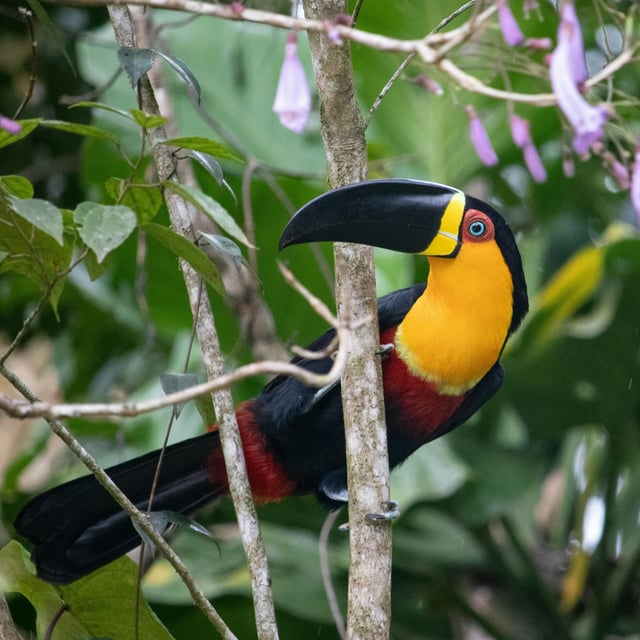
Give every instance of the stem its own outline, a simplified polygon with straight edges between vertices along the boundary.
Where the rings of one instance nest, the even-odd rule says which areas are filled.
[[[345,309],[351,310],[356,323],[351,340],[351,351],[342,378],[342,398],[346,440],[351,560],[349,575],[349,595],[347,625],[347,638],[385,639],[389,637],[390,623],[391,557],[391,528],[388,523],[374,523],[367,520],[367,514],[380,511],[382,502],[389,500],[387,443],[380,364],[376,355],[379,345],[373,252],[371,247],[339,243],[334,246],[337,304],[340,318]],[[317,80],[320,103],[322,133],[326,154],[329,187],[333,188],[366,179],[367,163],[364,123],[355,100],[350,45],[336,46],[322,34],[309,33],[313,64]],[[346,3],[341,0],[306,0],[304,4],[305,13],[311,20],[330,21],[337,15],[346,13]],[[361,325],[358,319],[368,317],[373,320]]]
[[[248,480],[240,433],[236,419],[233,399],[228,389],[221,389],[211,394],[219,426],[220,438],[228,476],[230,492],[234,505],[251,578],[256,624],[259,638],[278,638],[269,572],[263,541]],[[219,376],[223,373],[223,361],[211,306],[207,296],[200,296],[201,282],[200,276],[187,264],[182,261],[181,266],[206,370],[210,380]],[[160,181],[177,180],[172,152],[165,145],[156,144],[167,137],[163,126],[149,132],[153,155]],[[164,195],[173,229],[193,241],[194,237],[189,208],[184,200],[167,190]],[[110,5],[109,12],[119,46],[136,46],[135,27],[129,8]],[[161,92],[166,101],[165,106],[170,106],[159,76],[155,75],[156,86],[152,86],[150,79],[145,76],[139,81],[139,98],[142,109],[148,114],[161,115],[154,91]],[[148,24],[140,30],[150,32]],[[145,19],[151,19],[148,11]],[[165,108],[165,116],[170,117]]]

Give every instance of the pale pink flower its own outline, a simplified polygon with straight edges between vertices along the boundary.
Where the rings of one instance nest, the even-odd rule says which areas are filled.
[[[470,120],[470,137],[478,156],[483,163],[488,166],[493,166],[498,164],[498,158],[492,145],[486,130],[478,116],[476,110],[471,106],[467,106],[466,110]]]
[[[631,175],[631,181],[630,192],[631,200],[637,215],[638,224],[640,225],[640,144],[635,149],[635,153],[633,167]]]
[[[297,37],[294,31],[288,35],[285,51],[285,55],[278,82],[276,94],[273,106],[273,110],[278,116],[282,125],[296,133],[301,133],[304,129],[308,122],[311,106],[311,96],[305,72],[297,54]]]
[[[0,129],[3,129],[9,133],[13,135],[19,134],[23,127],[17,122],[11,119],[4,116],[0,115]]]
[[[509,46],[518,46],[523,43],[524,37],[516,20],[508,5],[507,0],[497,0],[496,4],[498,12],[498,17],[503,36],[506,42]]]
[[[552,46],[552,42],[550,38],[543,37],[541,38],[529,38],[525,39],[523,45],[529,49],[538,50],[549,50]]]
[[[532,142],[530,134],[530,123],[524,119],[515,114],[510,114],[509,118],[509,122],[512,138],[517,147],[522,148],[526,145]]]

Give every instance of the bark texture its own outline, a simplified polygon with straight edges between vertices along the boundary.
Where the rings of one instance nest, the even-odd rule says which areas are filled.
[[[370,247],[339,243],[334,248],[336,276],[336,295],[339,315],[349,312],[354,323],[350,356],[342,380],[348,473],[350,542],[351,555],[347,625],[347,637],[353,640],[362,638],[367,640],[388,638],[390,623],[391,529],[387,521],[372,522],[366,518],[367,514],[380,511],[381,503],[389,499],[387,446],[380,364],[378,355],[379,344],[373,251]],[[356,102],[350,47],[348,43],[336,44],[322,33],[308,33],[320,100],[322,132],[326,153],[329,188],[334,188],[367,179],[367,159],[364,123]],[[341,0],[304,0],[305,16],[330,22],[346,12],[346,4]]]

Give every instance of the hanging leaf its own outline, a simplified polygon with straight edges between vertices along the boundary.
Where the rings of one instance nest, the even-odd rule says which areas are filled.
[[[184,260],[196,271],[219,293],[224,295],[224,286],[221,278],[215,266],[202,250],[182,236],[178,234],[171,229],[154,223],[150,223],[141,226],[140,229],[148,235],[158,241],[175,255]]]
[[[161,51],[156,51],[156,53],[162,57],[174,70],[187,85],[194,91],[198,104],[200,104],[201,98],[201,89],[200,84],[195,75],[187,65],[182,60],[175,56]]]
[[[195,159],[209,174],[213,176],[219,186],[222,186],[224,182],[224,173],[220,164],[213,156],[207,153],[189,149],[187,151],[187,155]]]
[[[238,157],[229,149],[220,143],[205,137],[197,136],[188,136],[186,137],[173,138],[162,142],[164,144],[185,149],[190,149],[211,155],[217,157],[242,162],[242,159]]]
[[[120,64],[128,76],[131,86],[135,88],[140,78],[150,70],[157,56],[157,52],[151,49],[127,47],[123,46],[118,49],[117,56]]]
[[[60,210],[48,201],[39,199],[22,199],[14,197],[9,197],[10,205],[13,211],[46,234],[55,239],[58,244],[62,246],[63,242],[63,225],[62,214]]]
[[[165,373],[160,376],[161,385],[164,392],[167,395],[187,389],[194,386],[198,383],[198,378],[195,374],[179,373]],[[174,405],[174,414],[177,419],[186,403],[182,402]]]
[[[224,236],[217,234],[201,233],[202,237],[206,239],[209,244],[219,253],[229,260],[233,262],[238,272],[244,262],[244,258],[237,244]]]
[[[179,195],[190,202],[204,213],[223,230],[238,241],[248,246],[252,246],[244,232],[237,224],[231,215],[215,200],[197,188],[172,181],[167,181],[162,184],[165,188]]]
[[[82,239],[94,252],[99,262],[103,261],[106,255],[122,244],[131,234],[136,227],[137,221],[135,214],[130,208],[122,205],[109,206],[88,202],[82,202],[76,208],[74,216],[75,221],[80,227],[79,232]]]

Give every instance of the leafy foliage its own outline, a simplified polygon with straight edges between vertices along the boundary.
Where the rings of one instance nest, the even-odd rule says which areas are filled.
[[[505,354],[506,382],[500,393],[466,426],[420,451],[394,475],[393,494],[404,512],[394,529],[394,636],[405,639],[467,637],[470,628],[504,639],[635,637],[640,633],[638,603],[640,480],[638,473],[640,404],[636,390],[639,373],[640,243],[629,202],[594,158],[577,164],[573,180],[563,176],[562,128],[554,110],[523,107],[548,170],[548,182],[536,185],[523,170],[520,154],[508,138],[505,105],[467,95],[483,115],[501,162],[497,168],[481,168],[468,141],[462,92],[435,70],[446,96],[428,95],[414,79],[425,71],[416,62],[392,88],[371,120],[369,132],[370,177],[416,177],[450,183],[492,199],[518,232],[534,309]],[[38,372],[42,367],[28,349],[40,340],[48,343],[57,372],[42,394],[70,401],[157,397],[163,372],[183,370],[192,325],[176,258],[187,261],[219,295],[213,298],[217,326],[230,367],[250,360],[256,339],[242,332],[233,310],[224,303],[224,271],[209,249],[239,269],[243,262],[236,240],[249,257],[282,342],[307,342],[326,327],[284,284],[277,270],[277,240],[291,210],[322,191],[323,154],[316,118],[301,137],[280,127],[271,107],[280,61],[264,52],[283,48],[285,36],[272,28],[206,19],[178,25],[173,14],[157,14],[171,54],[160,54],[176,72],[166,76],[181,133],[162,142],[176,149],[176,162],[194,162],[201,187],[155,181],[150,170],[146,133],[166,123],[139,110],[130,87],[153,64],[159,49],[116,51],[108,26],[95,25],[92,37],[78,42],[76,92],[105,85],[121,66],[126,70],[95,100],[83,100],[73,109],[61,109],[50,96],[28,108],[19,134],[0,133],[0,299],[9,343],[20,331],[31,307],[49,305],[27,329],[21,346],[6,363]],[[43,636],[62,599],[69,607],[52,637],[129,637],[117,623],[133,613],[135,575],[128,559],[120,561],[61,591],[36,580],[24,550],[13,540],[0,553],[2,591],[26,597],[38,614],[34,625],[16,595],[9,598],[17,621]],[[310,497],[261,508],[282,637],[336,637],[320,581],[316,540],[324,515]],[[254,637],[248,577],[228,503],[199,517],[213,529],[221,551],[210,540],[181,530],[174,543],[203,588],[240,638]],[[157,562],[144,578],[144,594],[163,622],[142,607],[140,638],[206,638],[212,633],[165,562]],[[3,542],[9,539],[12,517],[31,493],[81,471],[67,459],[52,455],[54,445],[34,425],[34,443],[2,468]],[[161,445],[168,411],[114,424],[75,419],[70,426],[106,465]],[[418,38],[457,8],[456,3],[417,3],[392,9],[382,0],[368,0],[358,23],[363,30]],[[206,251],[169,228],[162,192],[179,195],[199,209],[224,233],[215,242],[206,228],[199,229],[210,245]],[[353,46],[360,101],[368,108],[401,60],[399,55]],[[325,276],[328,251],[297,247],[286,254],[290,265],[314,292],[331,298]],[[378,262],[380,294],[425,277],[422,261],[380,253]],[[348,550],[345,535],[333,531],[329,545],[330,569],[344,606]],[[494,63],[500,35],[489,33],[487,42],[476,46],[474,62],[486,83],[503,73]],[[618,79],[630,101],[619,109],[637,131],[638,75],[626,68]],[[522,21],[531,36],[552,34],[558,19],[545,3],[539,20]],[[192,404],[186,406],[174,428],[181,439],[204,428]],[[597,21],[588,12],[584,32],[591,55],[602,54]],[[515,76],[513,90],[544,90],[542,74]],[[238,401],[255,394],[264,380],[246,380],[233,388]],[[71,148],[78,171],[67,174],[57,168]],[[29,462],[46,469],[28,483]],[[57,74],[68,64],[48,51]],[[40,156],[50,157],[43,175],[34,170]],[[26,428],[8,425],[11,443]],[[187,368],[194,374],[202,373],[196,356]],[[515,53],[508,67],[518,70],[523,60]],[[300,38],[302,61],[311,68]],[[0,40],[11,35],[2,25]]]

